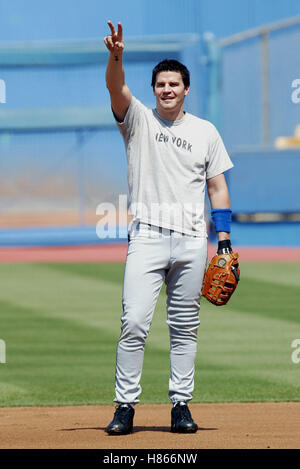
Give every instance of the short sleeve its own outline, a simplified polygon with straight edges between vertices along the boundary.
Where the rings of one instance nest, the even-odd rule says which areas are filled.
[[[234,166],[227,152],[224,144],[220,135],[215,127],[213,125],[213,132],[211,140],[209,147],[208,155],[206,163],[206,179],[212,178],[230,169]]]
[[[143,116],[143,115],[147,108],[136,98],[132,96],[131,102],[126,114],[123,122],[119,122],[115,117],[116,122],[120,132],[127,144],[134,132],[134,131],[139,125]]]

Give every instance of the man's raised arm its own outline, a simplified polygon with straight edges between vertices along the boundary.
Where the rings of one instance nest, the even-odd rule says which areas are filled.
[[[117,119],[121,122],[124,120],[127,111],[131,102],[132,96],[130,91],[125,82],[125,74],[122,60],[123,56],[124,44],[122,26],[120,22],[118,24],[118,29],[117,32],[112,22],[108,21],[111,32],[112,33],[104,38],[104,42],[110,53],[109,56],[106,71],[106,84],[110,94],[111,103],[113,111]]]

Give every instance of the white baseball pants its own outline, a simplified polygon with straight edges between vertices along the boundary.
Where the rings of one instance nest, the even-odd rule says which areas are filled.
[[[122,304],[123,312],[121,319],[121,334],[117,345],[115,393],[114,401],[120,403],[137,403],[142,390],[140,384],[143,363],[145,342],[150,328],[155,307],[163,282],[166,282],[167,304],[167,323],[169,327],[170,343],[170,364],[169,397],[172,402],[191,399],[194,387],[194,364],[197,348],[197,331],[200,323],[199,316],[201,290],[207,259],[207,238],[193,237],[169,230],[139,223],[131,229],[124,276]]]

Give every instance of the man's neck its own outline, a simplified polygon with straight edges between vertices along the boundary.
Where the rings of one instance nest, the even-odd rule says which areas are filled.
[[[170,111],[168,112],[163,109],[156,107],[156,111],[160,117],[166,120],[173,121],[179,120],[183,118],[185,114],[185,112],[183,109]]]

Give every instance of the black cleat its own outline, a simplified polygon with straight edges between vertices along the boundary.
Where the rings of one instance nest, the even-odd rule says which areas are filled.
[[[185,402],[179,402],[172,408],[171,415],[171,432],[182,433],[194,433],[198,430],[198,426],[193,420],[191,414],[187,405]]]
[[[122,435],[127,434],[132,432],[133,428],[133,418],[135,413],[134,409],[131,405],[127,404],[120,404],[117,408],[114,414],[114,417],[112,421],[105,430],[108,434],[113,435]]]

